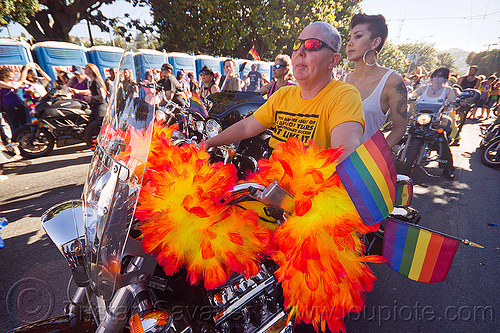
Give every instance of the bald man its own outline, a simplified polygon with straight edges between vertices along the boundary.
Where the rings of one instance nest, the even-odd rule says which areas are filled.
[[[341,158],[345,158],[360,145],[365,126],[363,109],[360,94],[354,86],[333,79],[332,71],[341,59],[339,52],[341,45],[341,38],[337,30],[331,25],[325,22],[317,21],[305,27],[294,44],[292,58],[293,73],[298,85],[283,87],[271,96],[267,102],[263,105],[252,115],[233,125],[218,135],[205,142],[206,148],[236,142],[256,135],[271,127],[274,128],[270,142],[270,146],[274,148],[278,142],[283,142],[293,136],[298,138],[308,145],[313,141],[318,146],[323,149],[332,147],[336,148],[343,145],[344,152]]]

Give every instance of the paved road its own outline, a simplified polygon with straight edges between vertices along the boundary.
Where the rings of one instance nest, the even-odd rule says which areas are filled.
[[[455,181],[449,181],[442,177],[430,178],[419,172],[412,175],[416,184],[413,204],[422,214],[422,225],[454,235],[472,240],[486,247],[482,250],[460,245],[446,282],[434,284],[425,284],[411,281],[395,272],[383,264],[371,265],[378,279],[374,291],[367,295],[366,308],[362,313],[351,315],[346,320],[348,332],[434,332],[439,331],[462,332],[500,332],[500,269],[498,264],[500,256],[500,226],[489,226],[487,222],[500,224],[500,170],[490,169],[481,163],[479,153],[476,149],[479,142],[479,124],[471,123],[464,127],[462,146],[452,148],[457,168]],[[82,145],[57,149],[48,157],[18,162],[5,167],[4,174],[10,177],[0,184],[1,214],[11,222],[0,232],[5,241],[5,248],[0,250],[0,331],[50,315],[60,314],[66,301],[66,285],[69,278],[69,270],[62,256],[41,229],[39,219],[44,210],[61,201],[80,197],[92,153]],[[440,170],[431,167],[431,173],[440,174]]]

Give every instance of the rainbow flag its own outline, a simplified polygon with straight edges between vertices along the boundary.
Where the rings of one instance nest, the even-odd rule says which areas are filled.
[[[337,172],[352,201],[365,225],[370,226],[383,220],[393,211],[396,194],[396,181],[397,177],[392,155],[391,151],[382,133],[378,130],[374,135],[367,140],[342,162],[337,167]]]
[[[192,96],[190,102],[190,106],[189,110],[191,111],[200,113],[203,117],[207,118],[208,114],[204,106],[198,93],[194,90],[193,91]]]
[[[258,61],[260,60],[260,57],[254,48],[253,46],[249,51],[248,54],[249,55],[255,60]]]
[[[386,259],[389,266],[403,275],[413,280],[428,283],[443,282],[446,278],[460,241],[421,228],[415,225],[411,225],[407,223],[387,218],[384,232],[383,251],[383,255]]]

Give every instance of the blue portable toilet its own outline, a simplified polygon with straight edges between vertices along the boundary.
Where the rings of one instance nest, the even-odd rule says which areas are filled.
[[[14,72],[16,76],[16,81],[19,77],[23,66],[30,62],[33,62],[29,44],[25,42],[11,39],[4,38],[0,38],[0,67],[6,66],[11,68]]]
[[[198,74],[205,65],[210,67],[214,72],[218,72],[220,75],[224,75],[223,64],[223,60],[224,62],[225,58],[220,58],[207,55],[198,55],[195,60],[196,66],[196,71],[195,75],[197,76]]]
[[[109,77],[109,70],[112,68],[117,71],[120,63],[120,60],[124,52],[125,51],[121,48],[109,46],[93,46],[87,50],[87,55],[88,61],[96,65],[97,65],[104,80]]]
[[[140,76],[139,80],[141,81],[145,79],[144,78],[145,73],[143,69],[144,67],[139,65],[145,65],[145,67],[153,70],[157,70],[159,75],[159,73],[162,65],[168,62],[168,58],[165,52],[149,49],[138,49],[142,54],[137,55],[135,58],[136,64],[139,69],[138,75]]]
[[[185,53],[172,52],[174,53],[168,53],[168,61],[174,67],[173,75],[176,76],[178,70],[182,69],[187,72],[192,71],[195,75],[196,80],[198,76],[196,69],[196,57]]]
[[[87,63],[86,48],[72,43],[49,41],[47,42],[40,42],[33,45],[31,49],[34,59],[46,73],[52,78],[52,82],[56,82],[56,68],[62,68],[70,72],[73,65],[76,65],[84,67]]]

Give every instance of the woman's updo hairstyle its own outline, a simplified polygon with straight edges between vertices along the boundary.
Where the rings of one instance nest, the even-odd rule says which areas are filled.
[[[384,45],[388,35],[388,29],[385,18],[382,14],[376,15],[369,15],[362,13],[356,13],[352,18],[350,24],[350,28],[351,30],[355,27],[360,24],[364,24],[366,23],[371,34],[371,39],[376,39],[374,38],[381,37],[381,42],[375,51],[380,52],[380,51]]]

